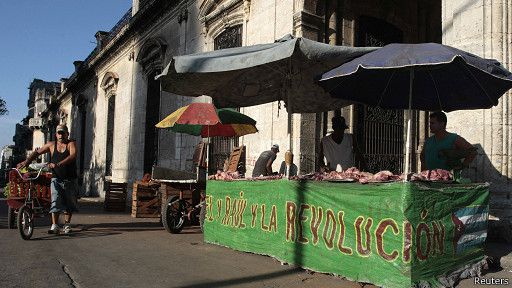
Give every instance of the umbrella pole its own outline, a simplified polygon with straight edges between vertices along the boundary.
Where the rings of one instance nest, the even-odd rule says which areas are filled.
[[[409,104],[407,112],[407,128],[406,145],[405,170],[406,180],[408,174],[411,173],[411,163],[412,131],[412,113],[411,109],[412,105],[412,98],[414,75],[414,70],[412,67],[410,70],[410,79],[409,100]]]
[[[209,138],[209,125],[207,125],[207,142],[206,146],[207,144],[206,159],[206,179],[208,179],[209,172],[208,168],[209,170],[209,141],[210,143]]]
[[[287,89],[288,107],[290,107],[287,112],[289,129],[290,129],[289,138],[289,149],[292,154],[293,152],[293,115],[291,111],[292,111],[292,98],[290,94]]]

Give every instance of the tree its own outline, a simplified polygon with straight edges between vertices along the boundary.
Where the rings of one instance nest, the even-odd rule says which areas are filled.
[[[6,103],[1,97],[0,99],[0,116],[8,114],[8,111]]]

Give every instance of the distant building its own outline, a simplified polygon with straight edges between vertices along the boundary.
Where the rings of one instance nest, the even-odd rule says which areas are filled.
[[[29,115],[30,117],[28,127],[32,129],[33,137],[31,151],[43,146],[45,143],[53,138],[53,129],[52,128],[55,121],[52,113],[49,113],[49,108],[51,103],[56,101],[57,96],[60,92],[61,86],[61,82],[49,82],[38,79],[34,79],[29,87],[29,99],[28,103],[29,107]],[[44,162],[48,160],[47,154],[43,158]]]
[[[34,79],[29,86],[29,92],[27,104],[28,112],[26,117],[20,123],[16,124],[15,134],[13,138],[14,145],[13,148],[13,159],[14,163],[18,163],[27,157],[33,150],[42,146],[53,137],[53,128],[55,121],[52,113],[50,113],[50,107],[55,106],[56,96],[60,93],[61,83],[57,82],[49,82],[38,79]],[[45,155],[36,161],[47,161],[49,156]]]
[[[28,115],[21,122],[16,124],[15,130],[15,134],[13,137],[14,146],[13,151],[13,162],[18,163],[25,159],[27,155],[28,151],[32,151],[32,145],[33,135],[32,131],[28,127]]]
[[[0,188],[4,188],[3,187],[7,181],[8,176],[7,172],[12,167],[13,151],[13,147],[8,145],[3,147],[0,151]]]
[[[0,152],[0,170],[4,170],[8,169],[12,167],[13,151],[13,145],[5,145]]]

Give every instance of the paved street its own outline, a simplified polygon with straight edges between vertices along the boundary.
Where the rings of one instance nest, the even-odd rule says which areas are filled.
[[[75,232],[69,236],[57,236],[47,235],[48,219],[39,219],[32,241],[22,241],[17,230],[6,230],[6,206],[4,201],[0,201],[0,275],[2,275],[2,287],[364,287],[374,286],[351,282],[332,276],[316,273],[309,273],[304,270],[285,265],[269,257],[234,251],[226,248],[202,243],[202,235],[197,227],[191,227],[176,235],[169,234],[160,226],[157,219],[134,219],[127,214],[103,212],[100,204],[84,198],[81,202],[81,211],[72,221],[79,224],[74,227]],[[509,255],[502,258],[502,270],[484,275],[485,278],[507,278],[512,280],[512,258],[510,245],[500,244],[491,244],[489,253],[496,255]],[[457,287],[475,287],[473,278],[461,282]]]

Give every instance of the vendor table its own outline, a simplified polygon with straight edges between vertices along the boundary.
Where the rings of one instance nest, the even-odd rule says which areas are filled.
[[[478,275],[482,266],[484,255],[483,247],[487,234],[489,184],[454,184],[423,182],[398,182],[373,184],[345,183],[332,183],[324,181],[294,181],[284,180],[262,181],[207,181],[207,206],[204,236],[205,241],[238,250],[271,256],[279,260],[315,271],[339,275],[358,282],[366,282],[385,287],[435,287],[450,286],[460,278]]]

